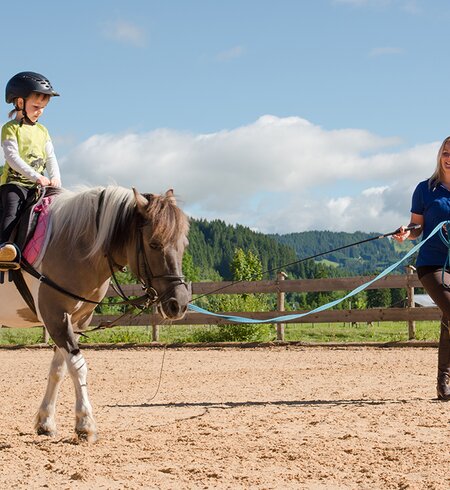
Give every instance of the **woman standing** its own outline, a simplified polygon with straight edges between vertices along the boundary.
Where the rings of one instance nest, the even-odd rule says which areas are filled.
[[[442,312],[441,328],[438,355],[437,392],[438,399],[450,401],[450,269],[444,269],[448,253],[448,248],[436,233],[420,248],[416,264],[418,276],[424,288]],[[433,175],[428,179],[419,183],[413,193],[412,200],[410,225],[420,225],[419,230],[406,230],[403,225],[400,230],[394,237],[397,241],[402,242],[407,239],[416,239],[423,232],[422,239],[426,239],[434,228],[443,221],[450,220],[450,137],[446,137],[442,144],[437,155],[437,164]]]

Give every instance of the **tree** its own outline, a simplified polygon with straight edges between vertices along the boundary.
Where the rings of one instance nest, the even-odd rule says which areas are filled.
[[[391,289],[368,289],[367,292],[367,307],[372,308],[389,307],[391,304]]]
[[[183,256],[182,265],[183,274],[187,281],[196,282],[200,281],[200,268],[195,266],[193,260],[192,256],[189,252],[185,252]]]
[[[264,340],[269,334],[270,325],[265,324],[242,324],[222,325],[200,332],[195,335],[197,341],[253,341]],[[236,312],[267,311],[269,308],[269,301],[265,294],[254,294],[228,295],[222,294],[208,297],[207,302],[207,308],[213,311]],[[230,268],[233,272],[233,279],[236,281],[262,279],[262,267],[261,262],[257,256],[250,251],[246,252],[240,248],[236,248]]]
[[[391,302],[390,306],[395,307],[404,307],[405,305],[407,294],[405,289],[393,288],[391,290],[390,288],[391,294]]]
[[[262,264],[258,257],[251,251],[246,253],[240,248],[236,248],[233,259],[231,263],[231,270],[233,274],[233,280],[238,281],[243,281],[262,280]]]

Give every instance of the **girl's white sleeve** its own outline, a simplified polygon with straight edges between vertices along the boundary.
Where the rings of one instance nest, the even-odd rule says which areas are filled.
[[[37,180],[42,176],[37,172],[20,157],[18,148],[17,141],[12,139],[5,139],[2,143],[2,147],[5,155],[5,159],[9,166],[14,170],[18,172],[33,182],[37,182]]]
[[[47,155],[46,164],[46,169],[48,173],[50,179],[56,179],[61,182],[60,172],[58,163],[51,140],[46,143],[45,150]]]

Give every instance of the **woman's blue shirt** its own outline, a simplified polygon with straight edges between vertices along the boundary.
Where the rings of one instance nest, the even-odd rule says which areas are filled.
[[[450,191],[441,184],[434,185],[430,188],[428,179],[419,183],[413,193],[411,211],[412,213],[422,215],[424,219],[424,223],[422,240],[426,239],[433,229],[442,221],[450,220]],[[444,266],[448,252],[447,246],[442,242],[438,233],[433,236],[420,248],[416,264],[416,266]]]

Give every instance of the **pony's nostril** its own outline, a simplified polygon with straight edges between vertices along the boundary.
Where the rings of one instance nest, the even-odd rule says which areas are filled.
[[[180,308],[179,302],[175,299],[174,300],[173,298],[168,300],[167,305],[168,313],[172,315],[172,316],[176,316],[180,314],[181,313]]]

